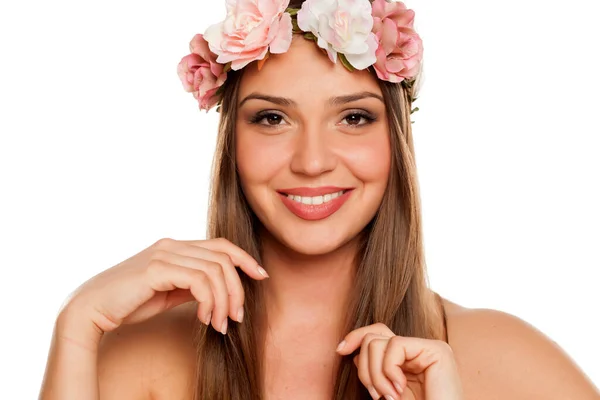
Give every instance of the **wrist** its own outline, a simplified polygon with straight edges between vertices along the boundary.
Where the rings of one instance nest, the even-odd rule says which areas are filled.
[[[98,374],[99,342],[102,335],[94,329],[92,320],[84,319],[82,314],[71,313],[69,310],[63,309],[56,320],[46,368],[39,397],[40,400],[88,399],[99,399]]]
[[[55,335],[57,340],[61,342],[66,343],[70,346],[76,346],[93,353],[97,352],[99,344],[103,335],[103,331],[97,327],[95,323],[85,313],[70,304],[61,311],[57,318],[55,326]]]

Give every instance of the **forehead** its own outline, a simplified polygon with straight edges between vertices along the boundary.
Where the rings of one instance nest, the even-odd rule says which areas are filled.
[[[239,98],[241,99],[253,92],[289,97],[300,103],[308,101],[313,102],[327,99],[336,94],[341,95],[363,91],[369,91],[381,95],[381,91],[374,76],[366,70],[349,72],[341,63],[339,58],[335,64],[331,62],[324,50],[320,49],[315,42],[305,39],[301,36],[294,35],[290,49],[284,54],[271,54],[259,72],[256,61],[247,66],[240,84]]]

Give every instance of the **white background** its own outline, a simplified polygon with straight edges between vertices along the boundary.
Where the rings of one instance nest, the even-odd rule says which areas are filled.
[[[0,7],[0,171],[1,177],[0,238],[1,260],[0,399],[34,399],[38,394],[55,316],[66,296],[86,279],[140,251],[161,237],[204,238],[208,176],[219,114],[200,112],[190,93],[185,93],[175,72],[178,61],[188,53],[188,40],[224,16],[224,1],[83,1],[5,1]],[[543,331],[564,348],[599,386],[600,382],[600,327],[598,322],[600,251],[600,166],[599,77],[598,44],[600,37],[599,2],[591,1],[506,0],[502,2],[428,0],[407,2],[417,13],[417,26],[425,45],[425,79],[414,120],[415,143],[422,194],[426,253],[432,287],[449,299],[469,307],[495,308],[518,315]]]

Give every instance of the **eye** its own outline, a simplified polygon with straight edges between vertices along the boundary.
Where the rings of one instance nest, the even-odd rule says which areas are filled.
[[[284,121],[284,117],[282,115],[271,112],[259,112],[250,119],[250,123],[259,125],[263,125],[269,127],[273,127],[280,126],[282,121]],[[266,123],[262,122],[266,120]]]
[[[342,119],[348,123],[342,125],[348,125],[353,127],[357,127],[369,124],[376,120],[376,117],[364,112],[354,112],[347,115]],[[364,123],[360,123],[361,119],[365,121]]]
[[[285,125],[281,123],[285,121],[284,117],[277,113],[265,111],[262,111],[251,117],[249,122],[253,124],[260,125],[270,128]],[[363,111],[359,112],[354,112],[346,115],[343,119],[346,123],[341,124],[353,127],[358,127],[369,124],[376,120],[376,117],[366,112]]]

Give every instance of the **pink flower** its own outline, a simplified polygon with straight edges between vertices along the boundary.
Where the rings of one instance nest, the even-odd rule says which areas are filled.
[[[191,41],[189,45],[191,54],[184,56],[178,65],[177,70],[185,91],[189,92],[193,92],[193,96],[198,100],[200,109],[210,110],[218,101],[218,96],[215,96],[217,90],[225,82],[227,75],[224,71],[224,66],[216,62],[217,56],[210,52],[208,44],[201,34],[196,34]]]
[[[415,77],[419,70],[423,52],[422,40],[413,28],[415,11],[408,9],[403,2],[393,2],[389,3],[385,0],[374,0],[372,4],[374,21],[373,30],[379,42],[379,46],[376,53],[377,61],[374,66],[377,75],[380,79],[396,83]]]
[[[285,12],[290,0],[226,0],[227,10],[227,17],[223,22],[212,25],[206,30],[204,35],[209,44],[210,50],[218,55],[217,62],[224,64],[231,62],[232,70],[238,70],[255,60],[263,60],[268,50],[272,53],[284,53],[289,49],[292,38],[292,22],[290,14]]]
[[[337,58],[337,53],[342,53],[353,67],[359,70],[365,69],[376,62],[375,51],[377,47],[376,36],[372,33],[373,21],[371,14],[371,5],[369,0],[306,0],[302,5],[297,15],[298,25],[303,32],[311,32],[317,39],[317,45],[326,50],[331,61],[335,63]]]

